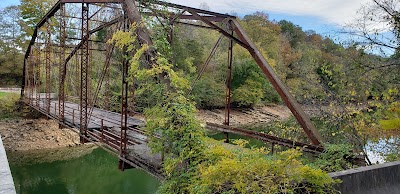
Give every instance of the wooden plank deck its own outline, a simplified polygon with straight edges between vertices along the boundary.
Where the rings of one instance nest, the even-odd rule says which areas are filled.
[[[121,114],[101,109],[94,107],[92,111],[92,114],[88,116],[88,129],[100,129],[101,123],[102,118],[103,120],[103,126],[106,128],[119,127],[121,124]],[[74,103],[70,102],[65,102],[64,117],[65,121],[79,128],[80,124],[80,111],[79,104]],[[140,127],[144,126],[144,121],[137,118],[128,117],[127,122],[129,127]],[[53,116],[58,118],[58,100],[51,100],[50,105],[50,112]],[[44,110],[46,109],[46,104],[44,100],[40,100],[39,103],[40,108]],[[37,101],[33,101],[32,104],[35,105]],[[90,109],[88,107],[88,114],[90,113]]]
[[[162,177],[162,159],[161,154],[156,154],[152,153],[150,148],[148,145],[148,139],[144,132],[140,128],[144,126],[145,122],[140,119],[132,117],[128,117],[127,144],[126,157],[122,159],[127,160],[130,165],[137,168],[141,168],[153,175],[157,177]],[[97,108],[94,107],[88,123],[88,136],[91,141],[97,142],[107,146],[108,149],[112,151],[117,155],[120,153],[121,138],[121,114]],[[65,102],[64,124],[70,127],[75,128],[78,133],[80,124],[80,117],[79,104],[69,102]],[[36,106],[36,102],[34,99],[29,105],[42,113],[55,119],[58,119],[58,100],[51,100],[50,105],[50,113],[47,113],[44,100],[39,101],[39,107]],[[103,120],[103,132],[101,129],[101,120]]]

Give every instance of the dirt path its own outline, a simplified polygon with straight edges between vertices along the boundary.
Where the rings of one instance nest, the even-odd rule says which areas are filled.
[[[15,120],[4,121],[0,121],[0,133],[2,137],[3,143],[6,149],[14,151],[29,150],[33,150],[65,147],[79,145],[79,135],[69,129],[58,129],[58,123],[52,120],[42,119],[35,119],[31,120],[21,119],[19,120],[15,119]]]

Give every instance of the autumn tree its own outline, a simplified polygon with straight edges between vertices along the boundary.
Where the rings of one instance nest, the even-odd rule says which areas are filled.
[[[19,24],[20,18],[20,12],[17,6],[10,6],[1,10],[0,15],[0,71],[1,85],[14,85],[20,82],[22,78],[22,64],[21,37],[21,29]]]

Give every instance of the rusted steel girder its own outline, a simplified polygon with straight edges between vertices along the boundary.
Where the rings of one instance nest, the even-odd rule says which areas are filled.
[[[291,111],[309,138],[311,142],[315,145],[320,145],[322,141],[322,137],[321,136],[312,123],[307,115],[306,115],[297,102],[289,92],[262,55],[258,49],[251,41],[239,24],[234,18],[229,18],[229,22],[233,27],[239,39],[234,36],[205,18],[201,16],[197,13],[195,9],[189,8],[184,9],[205,23],[214,28],[227,37],[233,40],[243,47],[247,49],[253,57],[266,76],[272,84],[287,106]]]
[[[87,41],[89,37],[89,25],[88,21],[89,9],[89,5],[85,3],[82,3],[82,23],[81,30],[82,28],[81,35],[82,40],[81,53],[81,60],[80,77],[81,75],[80,84],[80,131],[81,135],[86,136],[87,136],[88,114],[88,110],[87,112],[88,106],[88,78],[88,66],[89,48],[88,41]],[[86,142],[85,141],[81,136],[81,143],[82,143]]]
[[[65,4],[61,4],[60,11],[60,16],[61,14],[60,21],[60,30],[60,49],[59,70],[59,94],[58,99],[59,113],[59,121],[62,122],[64,121],[64,116],[65,96],[65,81],[64,77],[65,77],[64,73],[66,73],[66,70],[64,70],[65,52],[65,43],[67,34],[66,33],[66,21],[64,17],[65,13]]]
[[[27,66],[26,62],[26,58],[25,60],[24,58],[23,65],[22,80],[21,85],[20,100],[25,100],[25,96],[27,83],[27,78],[26,80],[27,75],[26,70],[27,72],[26,64]]]
[[[161,5],[172,8],[176,8],[186,10],[186,9],[190,9],[196,12],[196,13],[205,14],[215,17],[230,18],[234,18],[236,17],[231,15],[225,14],[223,14],[206,10],[199,9],[186,6],[162,1],[160,1],[155,0],[151,1],[152,4],[156,4]]]
[[[212,30],[216,30],[218,29],[208,26],[195,24],[178,21],[173,21],[173,23],[175,23],[185,25],[192,26],[200,28],[210,29]]]
[[[274,71],[265,59],[264,57],[255,45],[253,44],[236,19],[231,19],[230,22],[233,26],[234,30],[242,42],[248,45],[247,49],[253,57],[256,62],[266,76],[274,87],[285,103],[286,105],[291,111],[300,125],[301,125],[303,129],[311,141],[315,145],[321,145],[322,141],[322,137],[317,130],[309,118],[294,98],[286,88],[285,86],[278,77]]]
[[[122,0],[60,0],[61,3],[89,3],[87,4],[92,3],[121,3],[124,1]]]
[[[234,134],[236,134],[247,137],[260,140],[264,142],[273,143],[277,145],[283,146],[286,147],[293,148],[297,147],[302,148],[303,151],[316,154],[322,153],[325,149],[322,147],[317,145],[313,145],[299,142],[270,135],[260,132],[233,127],[229,126],[212,123],[206,123],[206,126],[208,129],[215,130],[223,132],[228,132]]]
[[[51,42],[51,30],[50,25],[47,25],[46,28],[46,35],[45,56],[45,63],[46,73],[45,77],[46,81],[45,86],[45,94],[46,110],[49,114],[50,112],[50,102],[51,94],[50,96],[51,90],[51,58],[50,60],[51,54],[51,46],[50,48]]]
[[[36,70],[35,68],[36,78],[36,86],[35,84],[36,90],[36,105],[39,109],[40,103],[40,82],[41,66],[41,62],[40,57],[41,53],[40,52],[40,48],[37,48],[35,54],[36,52],[35,58]]]
[[[33,91],[34,80],[33,73],[34,71],[33,66],[34,68],[33,56],[31,55],[28,59],[28,83],[29,91],[28,89],[29,93],[29,102],[32,103],[33,101],[33,97],[34,89]],[[31,53],[32,55],[32,52]]]
[[[75,94],[76,96],[80,96],[80,87],[81,83],[80,82],[80,55],[76,54],[78,55],[75,55],[75,83],[77,83],[75,89]]]
[[[120,17],[119,17],[110,21],[110,22],[104,24],[94,29],[89,31],[87,39],[89,39],[89,37],[90,35],[103,29],[119,22],[123,21],[124,17],[122,16]],[[81,42],[78,43],[71,52],[65,60],[64,65],[64,70],[66,70],[66,67],[68,63],[76,53],[81,48],[83,44],[83,43],[87,40],[82,37],[81,38]],[[62,74],[64,75],[63,79],[65,79],[65,75],[66,73]]]
[[[224,124],[228,126],[230,125],[230,121],[231,101],[231,88],[232,76],[232,72],[233,52],[233,40],[231,39],[229,39],[228,54],[228,62],[226,76],[226,84],[225,107],[225,119]],[[225,142],[229,142],[229,137],[228,132],[224,132],[225,134]],[[232,29],[232,28],[229,23],[227,26],[230,30]],[[232,35],[233,35],[233,31],[231,31],[231,34]]]
[[[221,35],[218,39],[214,46],[212,50],[202,67],[197,76],[193,82],[187,95],[189,95],[190,94],[197,83],[197,82],[201,77],[205,71],[212,58],[215,54],[217,49],[221,43],[223,38],[223,35]]]
[[[127,157],[126,156],[127,136],[127,131],[128,105],[128,90],[129,84],[127,79],[128,73],[128,62],[125,58],[122,63],[122,84],[121,105],[121,116],[120,135],[119,156],[123,158]],[[119,162],[119,169],[124,171],[125,167],[124,162],[121,159]]]
[[[146,59],[150,66],[156,65],[156,51],[152,47],[153,43],[149,33],[147,29],[141,25],[138,25],[135,32],[137,37],[138,43],[142,46],[146,44],[150,48],[146,50],[143,55],[144,55],[145,60]],[[135,0],[124,0],[123,6],[124,14],[128,16],[127,17],[131,23],[141,24],[142,22],[142,18],[140,13],[136,5],[135,4]],[[162,73],[158,75],[158,79],[163,83],[170,89],[170,81],[165,73]],[[149,66],[145,67],[149,69]]]

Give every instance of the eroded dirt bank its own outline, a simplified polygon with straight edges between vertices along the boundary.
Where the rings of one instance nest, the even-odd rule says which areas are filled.
[[[15,119],[11,120],[0,121],[0,133],[6,150],[15,151],[37,150],[42,149],[47,149],[67,147],[71,147],[79,144],[79,135],[71,130],[66,128],[60,129],[59,130],[58,123],[50,119]]]

